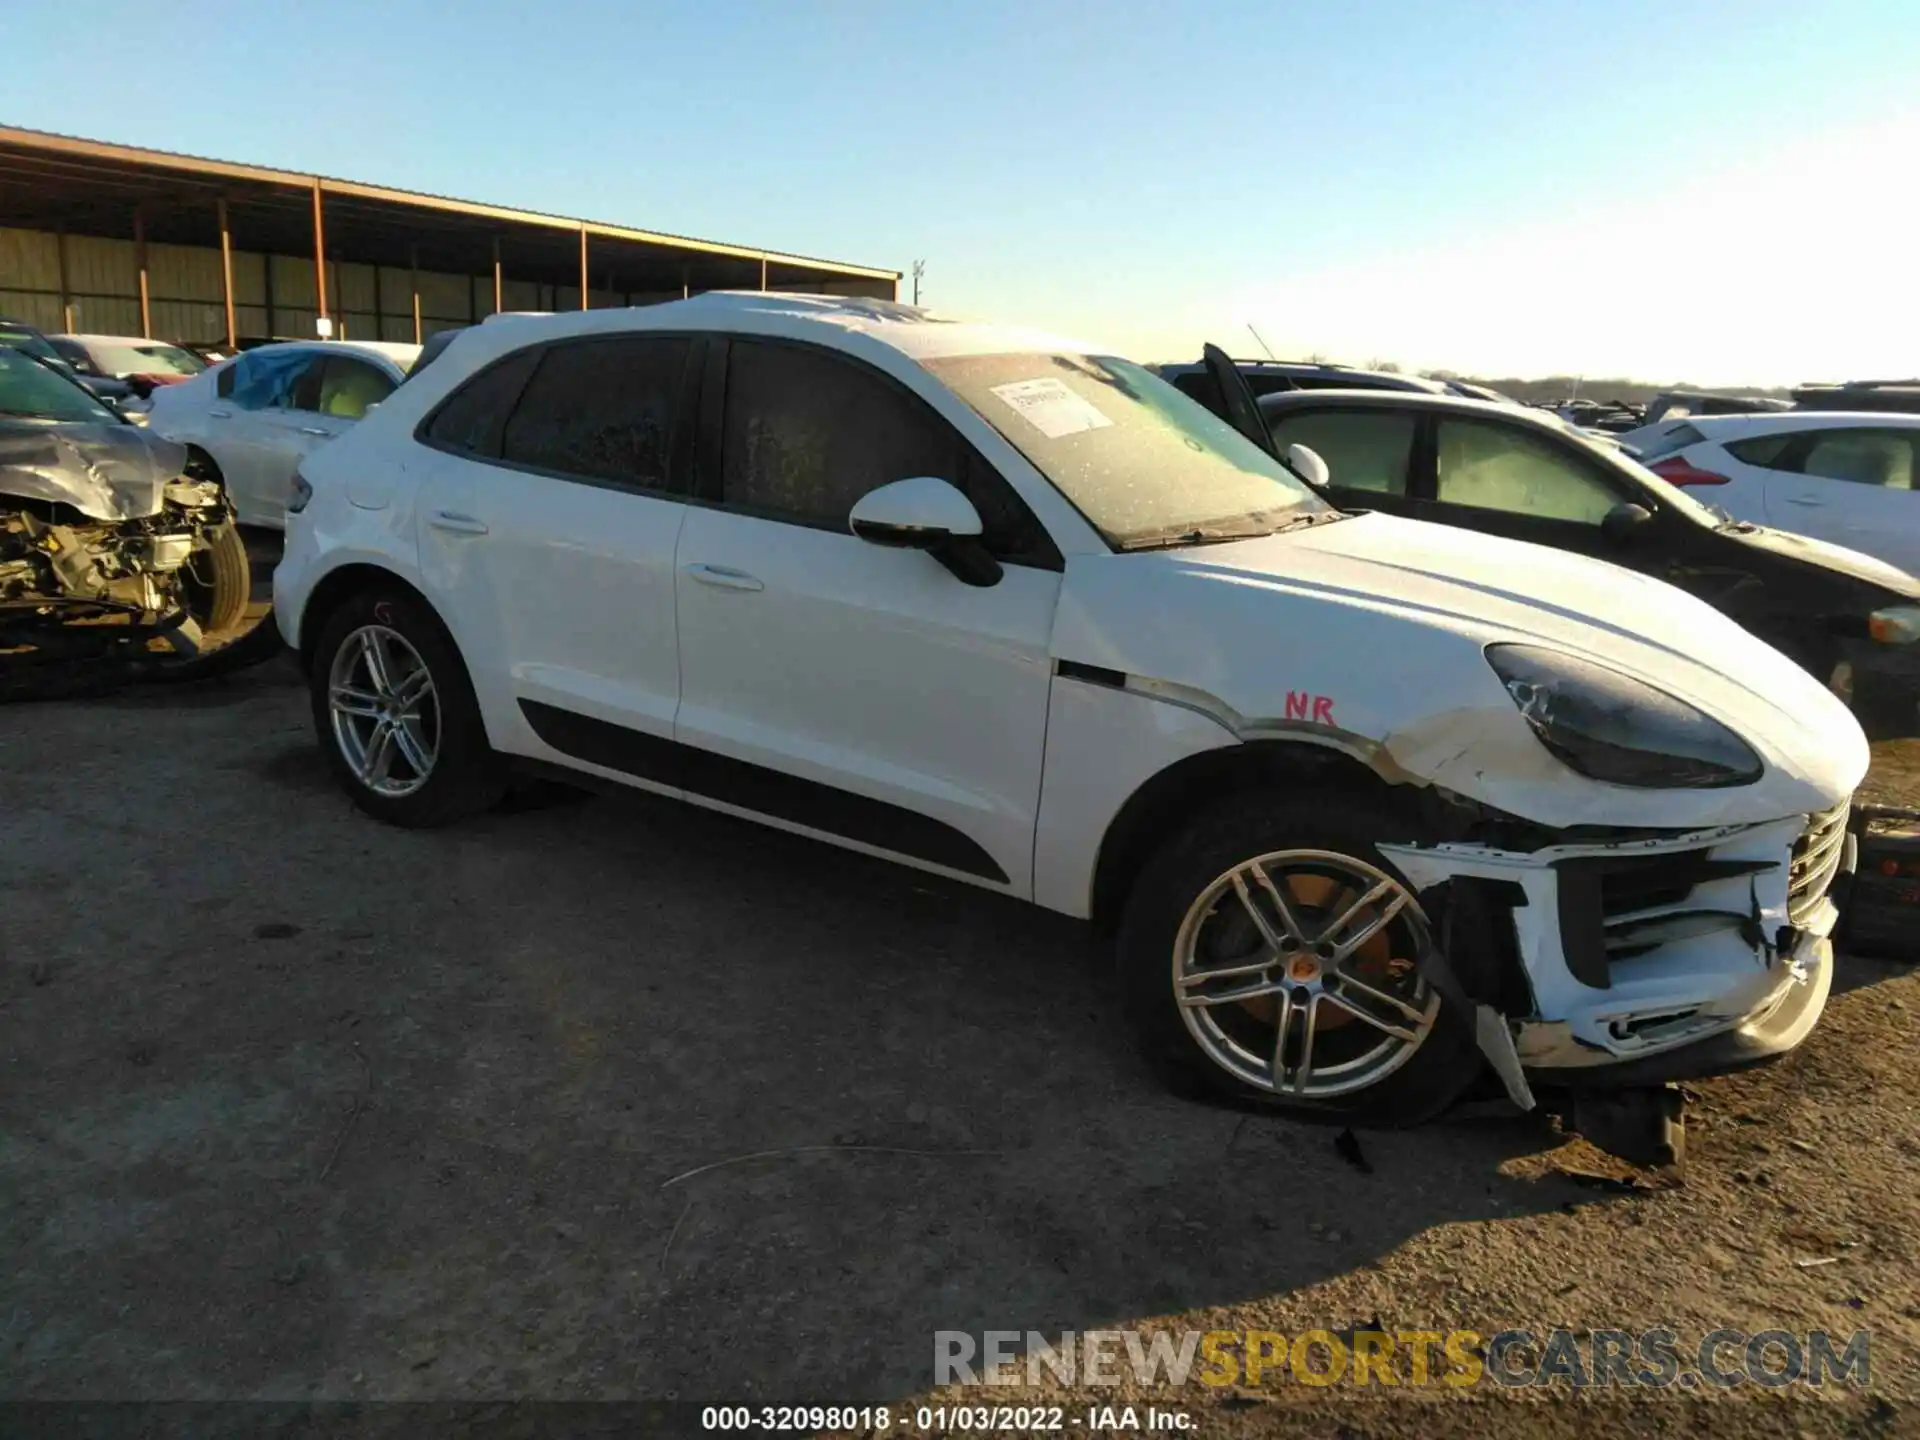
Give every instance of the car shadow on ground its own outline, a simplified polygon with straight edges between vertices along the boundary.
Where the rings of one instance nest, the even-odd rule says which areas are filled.
[[[1110,999],[1106,957],[1083,926],[1018,903],[701,810],[635,795],[506,815],[431,834],[375,826],[324,785],[298,691],[261,674],[231,708],[154,703],[145,744],[199,757],[195,808],[183,811],[177,776],[106,772],[48,804],[47,846],[1,899],[39,941],[6,975],[22,1079],[1,1102],[0,1185],[17,1198],[0,1221],[20,1317],[0,1344],[0,1389],[10,1394],[761,1397],[898,1397],[931,1382],[935,1330],[1074,1330],[1294,1293],[1371,1264],[1416,1234],[1632,1197],[1514,1170],[1560,1142],[1547,1124],[1486,1109],[1409,1132],[1367,1131],[1343,1154],[1334,1128],[1201,1106],[1163,1094],[1136,1059]]]

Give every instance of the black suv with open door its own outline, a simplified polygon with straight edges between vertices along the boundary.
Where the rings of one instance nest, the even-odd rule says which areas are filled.
[[[1870,732],[1907,735],[1920,724],[1920,579],[1870,557],[1806,537],[1728,519],[1644,468],[1621,450],[1543,411],[1445,396],[1369,391],[1278,392],[1255,400],[1241,388],[1224,417],[1302,472],[1330,502],[1344,510],[1374,510],[1506,536],[1601,558],[1666,581],[1705,600],[1849,696]],[[1302,445],[1319,459],[1289,453]]]

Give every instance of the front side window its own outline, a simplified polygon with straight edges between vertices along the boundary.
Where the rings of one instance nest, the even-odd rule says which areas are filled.
[[[320,377],[316,408],[325,415],[354,420],[362,418],[369,409],[383,401],[394,390],[394,382],[381,370],[367,362],[338,355],[326,357]]]
[[[1406,496],[1417,419],[1411,414],[1386,411],[1329,410],[1298,413],[1281,412],[1269,425],[1276,445],[1284,454],[1290,444],[1302,444],[1315,451],[1328,465],[1331,485],[1342,489],[1370,491],[1400,496]]]
[[[669,490],[672,444],[690,341],[680,336],[630,336],[555,345],[544,353],[502,432],[500,450],[505,461],[572,477],[649,490]]]
[[[1022,352],[933,358],[921,363],[1013,445],[1116,548],[1142,548],[1268,533],[1295,516],[1328,510],[1301,478],[1188,395],[1137,364],[1114,357]]]
[[[249,410],[296,408],[295,392],[310,368],[316,366],[322,358],[307,350],[263,350],[245,353],[220,377],[221,393],[241,408]],[[227,387],[227,373],[232,375],[231,386]]]
[[[722,441],[722,499],[729,506],[779,519],[845,531],[852,506],[872,489],[902,479],[931,475],[959,485],[957,436],[883,380],[831,355],[793,346],[736,340],[730,344]]]
[[[1598,525],[1620,498],[1589,469],[1549,442],[1513,427],[1480,422],[1441,419],[1437,429],[1437,497],[1438,501],[1532,518]]]

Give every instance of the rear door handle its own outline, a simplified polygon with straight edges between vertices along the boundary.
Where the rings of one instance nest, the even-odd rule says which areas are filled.
[[[1788,496],[1788,503],[1800,506],[1809,507],[1820,507],[1824,502],[1817,498],[1804,496]]]
[[[310,426],[300,426],[298,432],[304,435],[319,437],[329,437],[334,433],[324,427]]]
[[[224,409],[210,409],[206,412],[209,418],[215,418],[222,419],[231,418],[231,411]]]
[[[461,513],[442,510],[432,513],[429,522],[433,528],[457,534],[482,535],[489,533],[489,527],[483,522],[475,518]]]
[[[738,570],[701,563],[689,563],[682,568],[692,579],[707,585],[750,592],[758,592],[764,589],[763,582],[751,575]]]

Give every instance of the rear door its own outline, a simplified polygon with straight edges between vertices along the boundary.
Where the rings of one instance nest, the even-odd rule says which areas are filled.
[[[1402,515],[1415,514],[1413,478],[1421,418],[1417,413],[1381,407],[1289,406],[1268,412],[1268,427],[1276,450],[1283,456],[1292,444],[1302,444],[1318,453],[1328,466],[1330,479],[1326,498],[1342,510],[1375,510]]]
[[[241,522],[282,530],[292,468],[284,456],[300,443],[311,444],[329,435],[299,436],[298,426],[314,424],[312,410],[326,356],[322,350],[305,347],[248,352],[216,378],[216,393],[204,413],[204,439],[199,441],[218,465]]]
[[[1841,426],[1801,432],[1767,458],[1767,520],[1778,528],[1796,531],[1867,553],[1920,574],[1920,498],[1915,491],[1917,429],[1869,426]]]
[[[533,346],[502,358],[477,373],[440,404],[418,431],[417,532],[423,579],[466,655],[496,746],[632,774],[623,756],[671,736],[679,692],[673,554],[683,519],[688,432],[682,423],[696,342],[690,336],[641,332]]]

